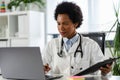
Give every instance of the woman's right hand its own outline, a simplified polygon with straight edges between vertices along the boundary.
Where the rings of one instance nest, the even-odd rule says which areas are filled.
[[[49,67],[49,64],[45,64],[47,65],[44,65],[44,69],[45,73],[46,73],[52,69]]]

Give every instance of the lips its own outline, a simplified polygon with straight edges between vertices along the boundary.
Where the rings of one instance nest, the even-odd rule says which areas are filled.
[[[60,32],[61,35],[65,35],[67,33],[65,32]]]

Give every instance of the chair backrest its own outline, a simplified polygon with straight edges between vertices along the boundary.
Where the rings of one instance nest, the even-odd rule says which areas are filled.
[[[89,33],[79,33],[86,37],[88,37],[96,41],[99,45],[104,55],[105,51],[105,33],[103,32],[93,32]],[[55,38],[59,36],[59,34],[51,34],[53,38]]]
[[[81,33],[83,36],[88,37],[96,41],[99,45],[104,55],[105,51],[105,33],[103,33],[99,32],[101,33],[97,32],[92,33],[94,32],[90,33]]]

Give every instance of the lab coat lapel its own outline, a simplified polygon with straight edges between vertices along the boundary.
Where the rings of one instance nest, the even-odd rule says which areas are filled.
[[[80,38],[78,38],[78,41],[72,45],[72,46],[69,50],[68,52],[71,53],[75,53],[76,50],[79,44],[80,40]]]
[[[65,56],[69,55],[63,43],[63,47],[62,51],[64,56]],[[62,37],[60,35],[59,38],[60,36],[59,41],[59,47],[58,45],[59,53],[60,51],[62,47],[61,48]]]

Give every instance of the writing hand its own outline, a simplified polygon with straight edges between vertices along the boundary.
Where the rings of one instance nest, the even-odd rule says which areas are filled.
[[[44,64],[44,69],[45,73],[46,73],[52,69],[50,68],[48,62],[45,66]]]

